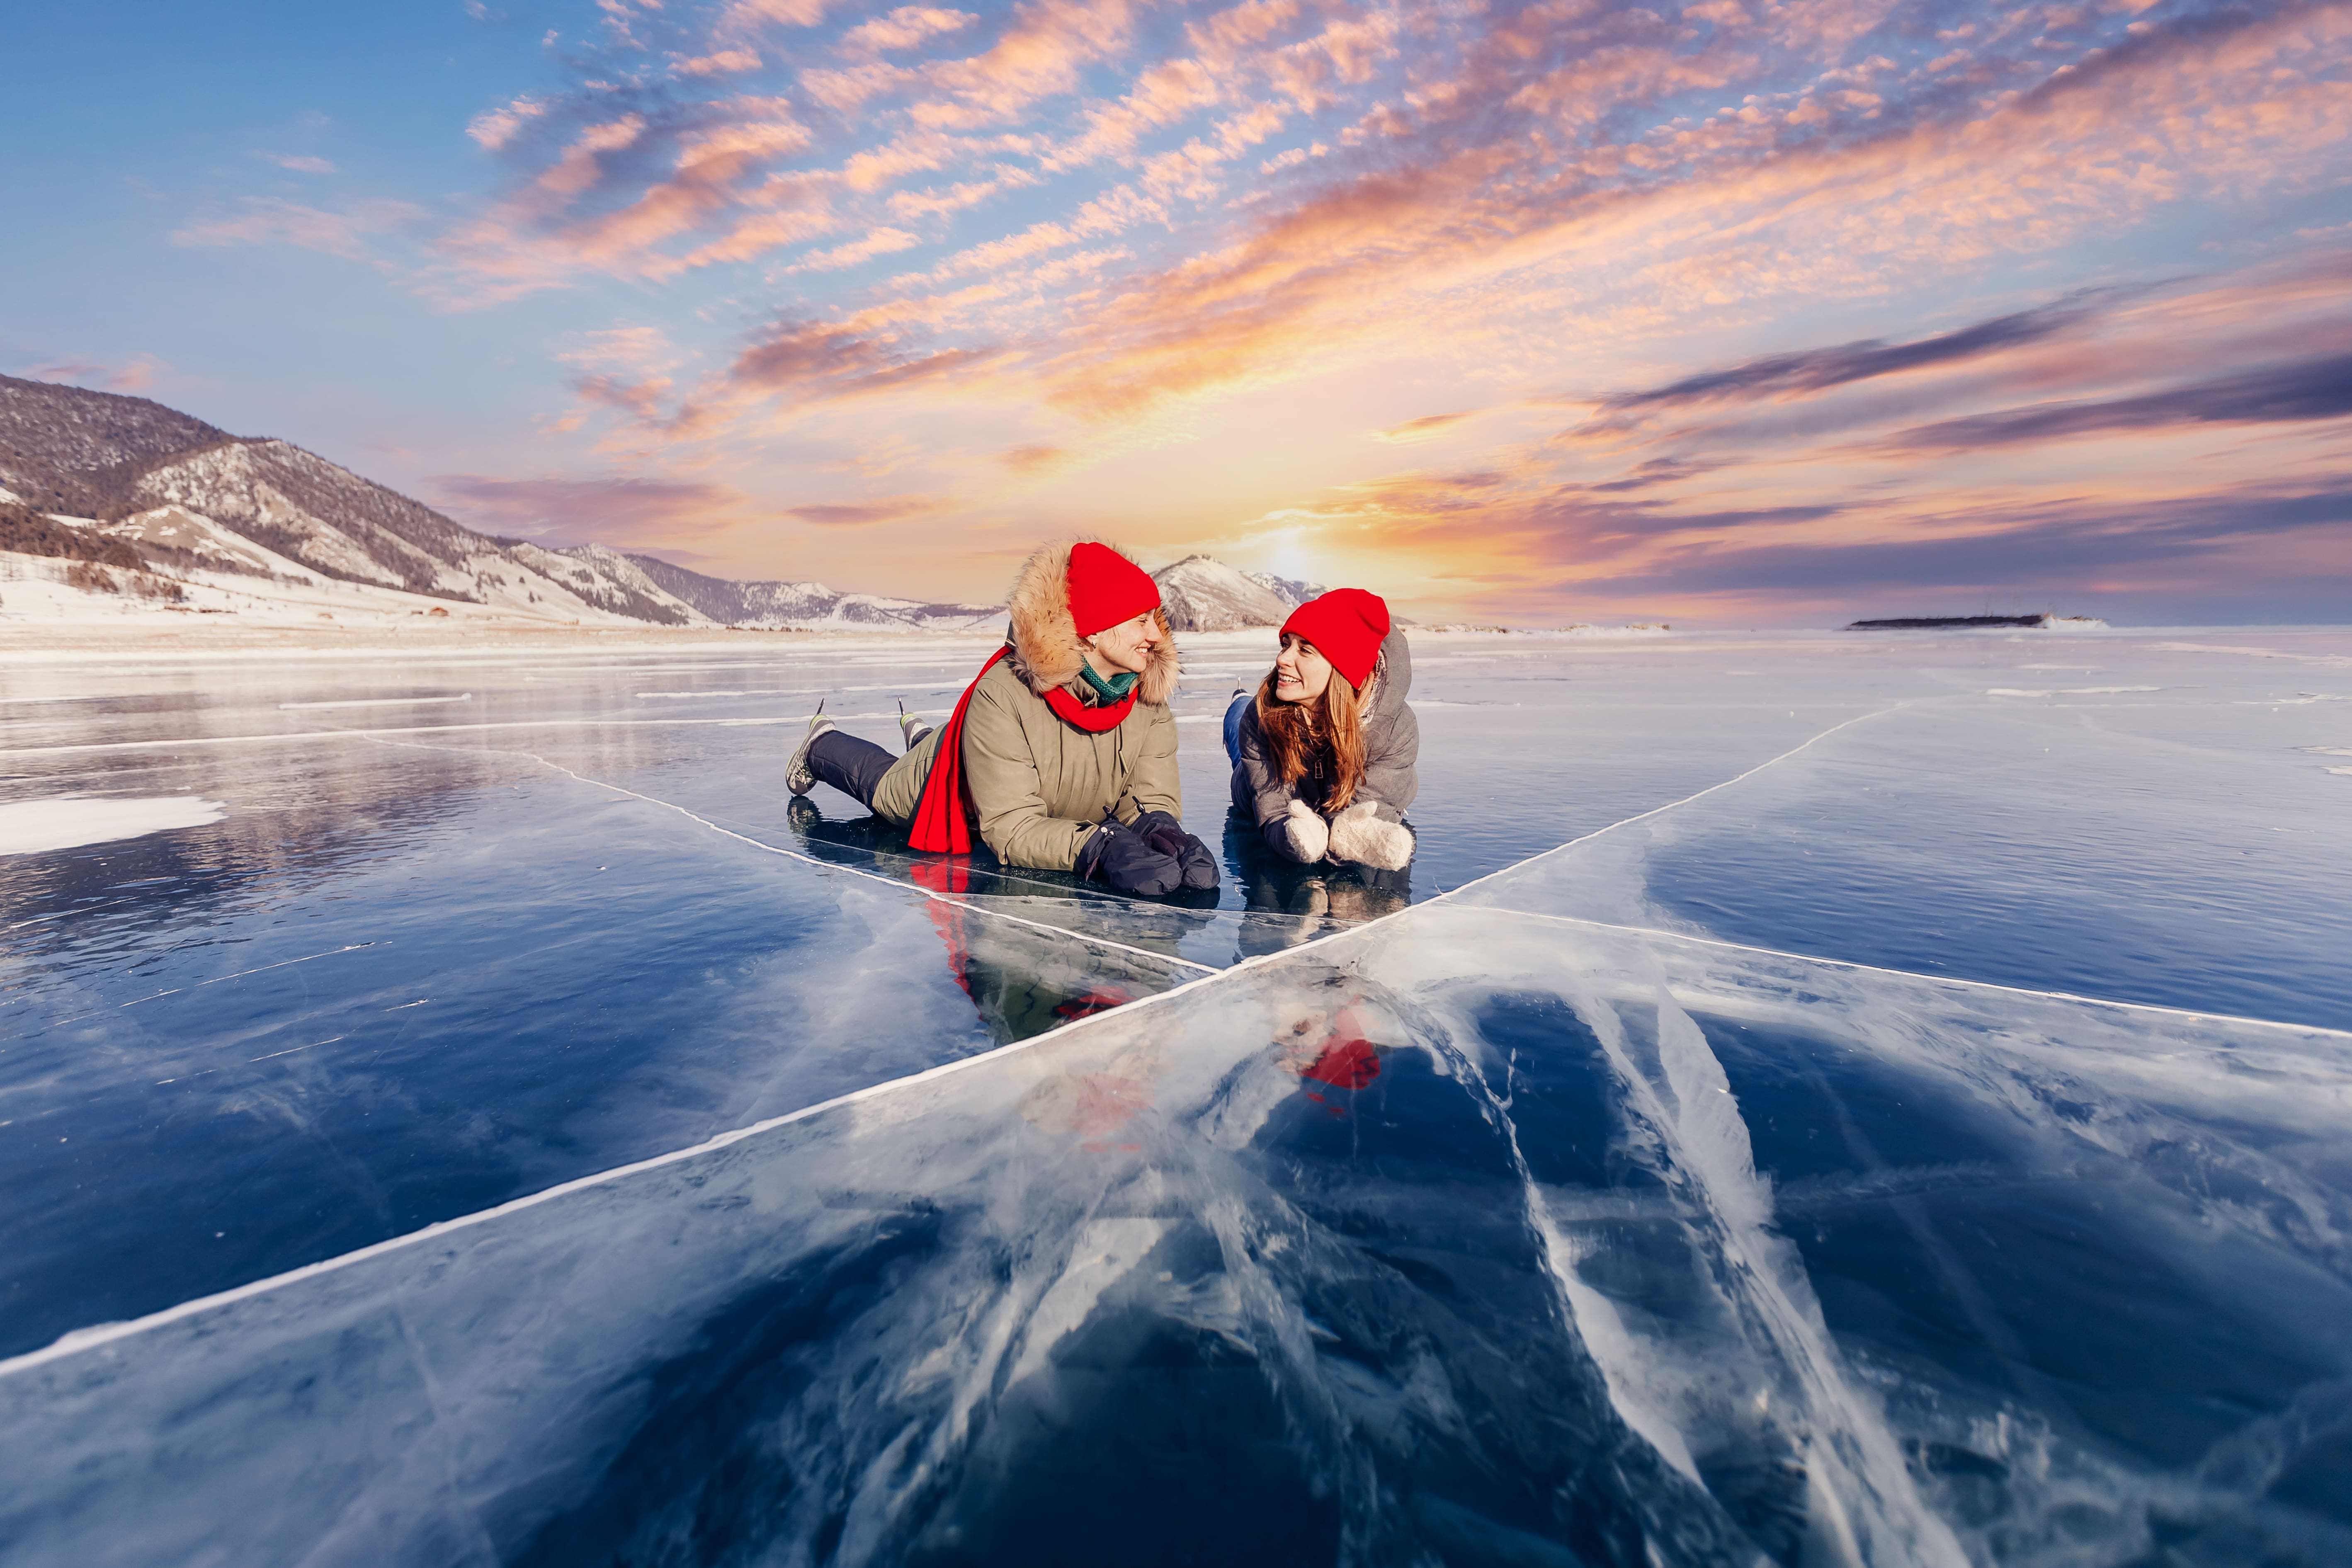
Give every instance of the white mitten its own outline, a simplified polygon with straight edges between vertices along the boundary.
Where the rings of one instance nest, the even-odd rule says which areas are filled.
[[[1302,801],[1294,799],[1289,802],[1286,816],[1271,826],[1276,829],[1283,853],[1302,863],[1310,864],[1323,859],[1328,847],[1329,831],[1323,818]]]
[[[1412,832],[1402,824],[1382,821],[1376,816],[1377,803],[1361,801],[1344,809],[1329,822],[1328,851],[1332,858],[1389,870],[1401,869],[1411,862],[1415,850]]]

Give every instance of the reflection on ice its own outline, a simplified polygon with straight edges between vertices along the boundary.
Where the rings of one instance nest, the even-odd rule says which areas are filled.
[[[1243,932],[1242,952],[1249,957],[1295,946],[1335,930],[1362,924],[1402,910],[1412,900],[1414,871],[1411,865],[1393,871],[1332,860],[1304,866],[1272,850],[1252,819],[1237,810],[1226,818],[1223,849],[1234,883],[1253,918]]]
[[[1274,854],[1251,825],[1237,816],[1227,818],[1223,844],[1229,879],[1242,898],[1242,909],[1226,908],[1224,891],[1181,891],[1155,900],[1121,897],[1068,873],[1004,866],[982,848],[952,861],[909,851],[904,831],[872,815],[829,820],[820,806],[803,798],[792,803],[787,816],[797,847],[822,862],[905,882],[1000,915],[1165,954],[1181,969],[1222,968],[1242,958],[1275,952],[1402,910],[1412,899],[1412,869],[1390,872],[1335,863],[1302,866]]]
[[[2352,1191],[2340,1156],[2352,1089],[2342,1036],[2033,997],[1443,903],[972,1059],[245,1292],[9,1363],[0,1380],[0,1461],[16,1480],[0,1530],[16,1561],[467,1562],[897,1562],[2092,1563],[2339,1560],[2352,1531],[2340,1447],[2352,1424]]]
[[[1000,1043],[1024,1039],[1213,971],[1172,957],[1160,958],[1144,947],[1076,931],[1062,942],[1041,939],[1040,932],[1058,930],[1054,905],[1037,899],[974,900],[967,893],[970,873],[962,865],[916,867],[916,882],[942,896],[923,906],[944,948],[948,971],[971,999],[993,1039]]]

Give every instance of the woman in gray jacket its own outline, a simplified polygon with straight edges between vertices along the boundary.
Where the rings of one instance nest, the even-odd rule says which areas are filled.
[[[1342,860],[1387,870],[1400,869],[1412,859],[1415,837],[1403,814],[1417,794],[1418,724],[1406,699],[1411,681],[1410,650],[1381,599],[1363,590],[1338,589],[1295,610],[1281,630],[1281,652],[1255,694],[1237,694],[1224,719],[1234,807],[1252,814],[1270,847],[1295,861]]]

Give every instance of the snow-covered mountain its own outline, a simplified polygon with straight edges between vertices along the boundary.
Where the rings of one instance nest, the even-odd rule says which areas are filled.
[[[68,385],[0,376],[0,487],[40,511],[93,518],[107,515],[129,482],[148,463],[230,439],[226,432],[147,399],[91,392]]]
[[[1254,572],[1244,574],[1294,608],[1329,591],[1321,584],[1281,576],[1266,572]]]
[[[621,555],[591,545],[561,552],[481,533],[284,440],[237,437],[149,400],[0,376],[0,488],[55,518],[138,547],[159,569],[263,578],[282,585],[348,584],[490,609],[509,618],[554,623],[695,625],[708,620],[654,585]]]
[[[152,464],[128,486],[128,512],[112,526],[149,531],[160,511],[174,521],[195,517],[325,577],[404,590],[412,594],[494,605],[528,616],[686,626],[700,617],[651,584],[620,554],[591,545],[560,552],[467,530],[430,509],[283,441],[232,439]]]
[[[1196,553],[1151,574],[1160,589],[1164,607],[1175,630],[1218,631],[1281,625],[1295,605],[1261,581],[1209,556]]]
[[[437,606],[472,606],[457,617],[576,625],[908,632],[989,630],[1004,616],[1001,605],[944,604],[835,590],[815,581],[730,581],[594,543],[556,548],[483,533],[282,439],[240,437],[150,400],[0,375],[0,499],[94,537],[78,557],[99,563],[107,546],[132,547],[161,595],[168,579],[194,587],[203,577],[217,608],[284,602],[320,615],[435,616]],[[1178,629],[1210,631],[1276,626],[1320,587],[1267,574],[1247,574],[1198,553],[1153,574]],[[27,582],[64,569],[10,569]]]
[[[543,623],[907,631],[976,629],[1003,614],[998,606],[935,604],[833,590],[819,583],[733,583],[593,543],[557,549],[483,533],[281,439],[238,437],[150,400],[0,375],[0,503],[13,499],[65,525],[133,547],[154,572],[266,581],[277,591],[337,590],[322,602],[357,606],[351,590],[376,590],[382,614],[425,614],[409,598],[478,606],[499,618]]]
[[[977,630],[1004,616],[1002,605],[929,603],[870,595],[840,593],[816,582],[746,582],[709,577],[646,554],[625,556],[649,581],[714,622],[761,629]]]

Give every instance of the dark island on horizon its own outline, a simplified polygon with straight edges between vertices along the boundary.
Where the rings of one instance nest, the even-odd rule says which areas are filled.
[[[1849,631],[1939,629],[2051,628],[2062,626],[2083,628],[2105,627],[2105,622],[2090,616],[2059,616],[2049,612],[2031,615],[1904,617],[1856,620],[1839,629]]]

